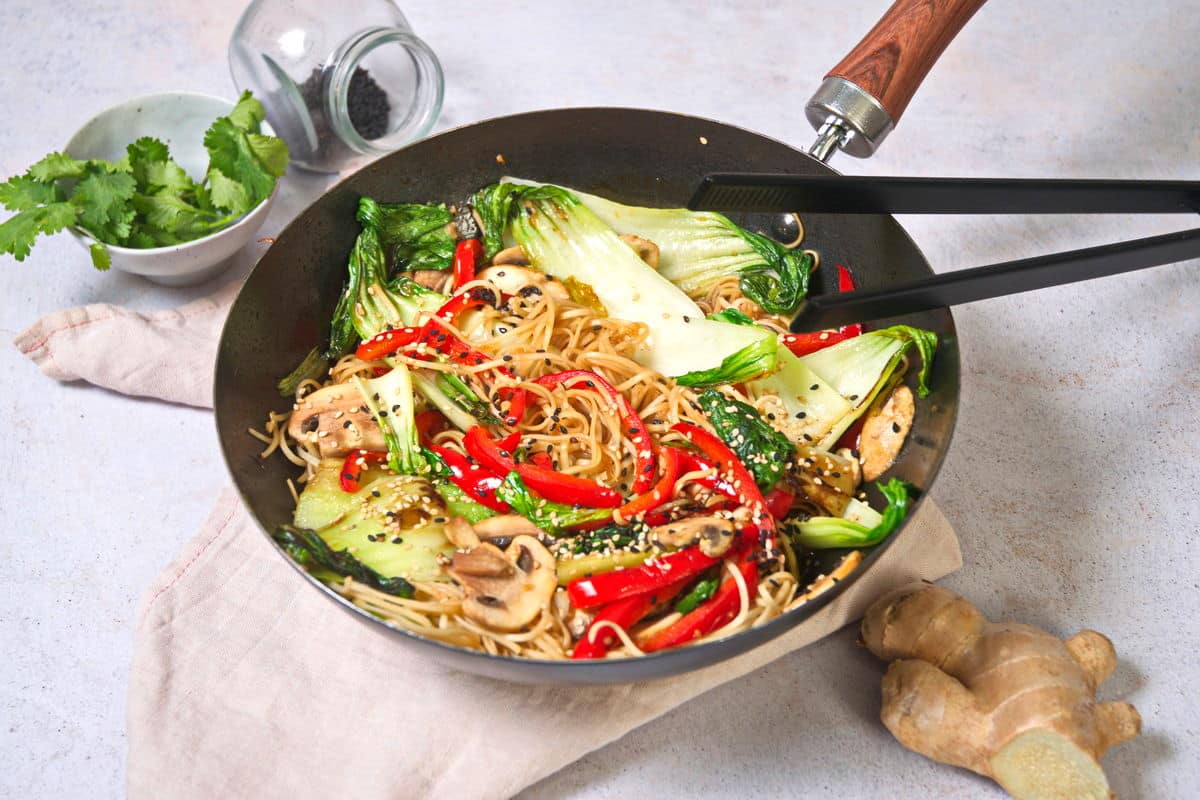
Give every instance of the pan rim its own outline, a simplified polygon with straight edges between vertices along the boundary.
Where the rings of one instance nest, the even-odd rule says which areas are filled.
[[[951,447],[957,425],[958,401],[950,411],[945,446],[936,454],[928,473],[928,488],[918,496],[902,525],[867,554],[860,565],[845,579],[813,599],[757,627],[745,629],[719,639],[635,657],[599,659],[585,661],[536,659],[475,650],[431,639],[372,615],[308,573],[277,544],[236,475],[224,435],[219,398],[223,360],[228,357],[225,345],[230,324],[243,304],[250,302],[246,290],[267,260],[265,254],[248,274],[232,304],[218,340],[213,382],[214,422],[225,467],[248,514],[279,555],[309,583],[361,621],[456,657],[467,656],[484,664],[498,664],[524,672],[527,683],[604,684],[634,683],[652,677],[671,677],[718,664],[748,652],[789,631],[827,607],[866,574],[882,556],[908,530],[930,494]],[[290,232],[301,227],[304,217],[318,203],[348,182],[384,168],[389,158],[415,147],[482,125],[570,114],[628,114],[675,117],[690,122],[708,124],[765,140],[811,159],[837,176],[842,173],[788,143],[730,123],[672,111],[614,106],[592,106],[543,109],[489,118],[453,127],[399,150],[335,181],[301,211],[276,235],[276,243],[286,240]],[[886,215],[906,244],[932,274],[932,268],[912,237],[894,216]],[[942,308],[947,321],[940,340],[959,338],[951,309]],[[954,347],[953,395],[960,400],[960,352]],[[502,678],[480,671],[483,676],[511,682],[524,680],[507,674]]]

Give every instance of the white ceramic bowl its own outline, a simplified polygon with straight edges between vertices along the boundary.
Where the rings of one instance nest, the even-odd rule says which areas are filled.
[[[157,137],[168,145],[173,159],[195,180],[203,179],[209,156],[203,145],[204,132],[215,119],[229,113],[234,104],[228,100],[200,93],[170,92],[136,98],[107,110],[88,121],[68,142],[65,152],[75,158],[118,160],[124,156],[128,144],[143,136]],[[265,221],[278,189],[274,193],[232,225],[196,240],[174,246],[140,249],[107,245],[113,268],[142,276],[154,282],[171,286],[186,286],[204,282],[228,268],[231,256],[251,240]],[[97,241],[85,232],[72,228],[73,235],[86,249]],[[274,134],[264,122],[263,133]]]

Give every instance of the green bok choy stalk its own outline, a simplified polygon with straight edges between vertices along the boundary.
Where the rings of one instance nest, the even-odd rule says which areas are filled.
[[[923,358],[918,378],[918,392],[922,397],[928,394],[928,376],[937,342],[936,333],[906,326],[894,326],[851,338],[801,358],[781,348],[778,359],[780,368],[770,376],[747,383],[747,391],[755,398],[774,394],[782,404],[787,418],[784,425],[793,439],[814,443],[822,449],[829,449],[841,435],[870,405],[892,378],[908,350],[915,345]]]
[[[356,375],[353,380],[370,411],[378,423],[387,445],[389,467],[396,473],[411,475],[428,472],[430,468],[419,441],[415,421],[413,385],[409,370],[404,364],[394,362],[391,370],[372,380],[368,380]]]
[[[382,223],[393,225],[392,237],[401,226],[395,222],[389,223],[389,208],[365,197],[360,199],[358,218],[362,228],[349,257],[346,283],[332,316],[327,344],[324,350],[315,347],[295,370],[279,382],[278,389],[283,396],[292,396],[303,379],[321,379],[332,362],[351,351],[360,339],[368,339],[390,326],[397,327],[413,323],[420,311],[436,311],[447,299],[444,295],[427,289],[404,275],[390,281],[383,240],[378,225]],[[399,246],[393,237],[393,246]]]
[[[876,484],[888,502],[881,516],[875,513],[870,525],[844,517],[813,517],[803,521],[788,524],[787,531],[795,545],[809,549],[826,549],[852,547],[868,547],[879,543],[898,527],[908,514],[911,486],[904,481],[894,478],[884,484]]]
[[[588,285],[612,317],[644,324],[650,331],[649,344],[634,356],[641,364],[690,385],[711,385],[743,381],[774,368],[778,347],[775,335],[766,329],[705,319],[699,307],[677,287],[643,262],[623,240],[581,203],[570,191],[554,186],[518,186],[514,184],[499,184],[476,193],[477,208],[484,222],[485,236],[495,240],[502,226],[509,225],[514,240],[523,247],[534,268],[564,280],[571,279]]]
[[[365,197],[360,200],[358,218],[363,225],[374,227],[378,232],[382,251],[386,258],[390,273],[412,270],[447,270],[452,263],[456,240],[449,226],[453,219],[451,213],[442,204],[384,204]]]
[[[791,315],[807,293],[809,274],[814,264],[812,255],[800,250],[790,250],[768,237],[743,229],[720,213],[709,211],[698,212],[682,208],[650,208],[624,205],[596,196],[570,189],[580,202],[617,233],[636,235],[653,241],[659,248],[659,272],[691,297],[701,294],[718,281],[729,276],[740,276],[740,286],[744,294],[770,313]],[[504,178],[520,185],[531,185],[524,180]]]

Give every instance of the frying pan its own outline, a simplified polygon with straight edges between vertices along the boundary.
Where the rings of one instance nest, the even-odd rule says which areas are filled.
[[[507,174],[570,186],[635,205],[684,206],[703,174],[720,171],[780,171],[806,175],[836,175],[823,161],[778,141],[720,122],[665,112],[615,108],[578,108],[534,112],[495,119],[448,131],[387,156],[342,181],[301,214],[281,233],[250,275],[232,307],[218,347],[214,392],[217,429],[225,460],[245,504],[266,533],[291,520],[294,505],[284,482],[296,469],[282,458],[259,460],[260,443],[245,432],[261,423],[269,410],[286,410],[291,404],[276,391],[276,382],[322,340],[345,278],[347,257],[359,230],[354,215],[361,195],[387,202],[453,201]],[[538,661],[486,654],[425,639],[367,614],[312,577],[279,550],[309,585],[400,646],[415,648],[447,666],[499,679],[538,684],[581,684],[629,682],[683,673],[735,657],[805,622],[873,568],[883,552],[908,531],[904,525],[870,553],[850,577],[814,600],[768,623],[720,640],[631,659],[567,662]],[[867,289],[931,275],[933,270],[896,220],[883,215],[839,216],[810,214],[805,216],[806,246],[819,250],[825,263],[843,262]],[[949,447],[959,399],[959,357],[953,320],[948,310],[940,309],[878,323],[903,323],[937,331],[940,341],[932,375],[933,394],[918,404],[912,433],[890,474],[912,483],[918,492],[917,509],[933,483]],[[917,35],[940,46],[927,46],[914,68],[922,74],[952,35],[981,0],[901,0],[855,51],[866,51]],[[831,114],[819,119],[825,141],[821,155],[856,138],[853,125],[828,140]],[[751,228],[771,230],[779,219],[746,217],[734,220]],[[818,270],[813,291],[832,291],[833,270]],[[916,34],[910,30],[914,11],[920,12]],[[832,563],[841,553],[828,551]]]

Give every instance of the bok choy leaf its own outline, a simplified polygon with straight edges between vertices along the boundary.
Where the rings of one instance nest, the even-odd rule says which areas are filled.
[[[826,549],[852,547],[868,547],[879,543],[897,528],[908,514],[911,485],[894,477],[885,484],[876,484],[887,500],[887,505],[878,523],[871,527],[844,517],[813,517],[800,522],[789,523],[787,531],[795,544],[808,549]]]
[[[681,208],[662,209],[623,205],[594,195],[570,190],[600,220],[620,234],[632,234],[652,240],[659,248],[659,272],[690,296],[698,296],[722,278],[739,275],[742,292],[769,313],[789,315],[794,313],[807,292],[809,275],[814,263],[811,255],[801,250],[790,250],[768,237],[743,229],[721,214],[709,211],[699,212]]]

